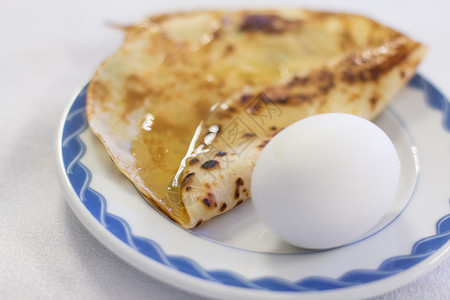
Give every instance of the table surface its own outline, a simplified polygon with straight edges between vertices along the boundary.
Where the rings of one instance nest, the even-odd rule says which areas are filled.
[[[56,130],[64,108],[71,97],[74,89],[89,78],[101,62],[118,48],[122,40],[122,33],[111,28],[108,24],[132,24],[150,15],[165,11],[213,8],[237,8],[240,1],[215,1],[214,6],[207,1],[155,1],[132,0],[124,1],[87,0],[67,1],[46,0],[28,1],[1,0],[0,9],[0,140],[0,299],[13,299],[199,299],[198,296],[188,294],[144,274],[119,259],[94,238],[77,219],[66,202],[56,176]],[[346,11],[367,15],[428,45],[430,51],[418,70],[450,98],[450,32],[450,1],[394,1],[390,0],[364,1],[301,1],[279,1],[277,6]],[[450,299],[450,257],[438,267],[407,285],[378,296],[374,299]],[[273,7],[273,1],[245,1],[247,7]]]

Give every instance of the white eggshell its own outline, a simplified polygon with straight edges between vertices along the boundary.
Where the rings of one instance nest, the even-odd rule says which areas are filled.
[[[350,243],[370,230],[385,214],[389,208],[396,192],[399,179],[400,165],[397,153],[390,139],[381,129],[371,122],[350,114],[333,113],[318,115],[301,120],[284,129],[272,139],[262,152],[253,170],[251,189],[252,199],[257,214],[266,225],[288,243],[305,248],[323,249],[337,247]]]

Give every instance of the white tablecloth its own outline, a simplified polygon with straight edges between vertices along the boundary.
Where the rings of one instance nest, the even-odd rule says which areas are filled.
[[[55,134],[63,109],[71,97],[72,91],[91,76],[99,64],[121,44],[122,34],[106,25],[109,23],[131,24],[149,15],[164,11],[180,10],[184,8],[236,7],[239,1],[227,1],[221,4],[211,1],[158,1],[129,0],[125,1],[87,0],[67,1],[45,0],[27,1],[1,0],[0,5],[0,228],[0,299],[199,299],[144,274],[125,263],[109,251],[88,232],[71,211],[58,184],[55,168]],[[364,14],[393,27],[428,45],[430,52],[420,67],[420,72],[433,82],[446,96],[450,98],[450,2],[442,0],[410,1],[379,0],[375,1],[308,1],[278,1],[246,1],[245,5],[251,7],[256,3],[263,6],[300,6],[318,9],[336,9]],[[380,296],[379,299],[450,299],[450,258],[438,267],[409,284]]]

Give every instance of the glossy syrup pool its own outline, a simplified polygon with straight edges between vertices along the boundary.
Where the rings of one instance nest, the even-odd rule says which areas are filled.
[[[283,241],[260,221],[253,207],[250,199],[234,209],[231,213],[224,214],[191,231],[193,233],[214,242],[235,248],[256,252],[273,253],[298,253],[315,251],[317,250],[302,249],[291,245]],[[401,168],[400,178],[397,193],[390,209],[386,215],[366,234],[355,241],[360,241],[378,232],[387,226],[396,219],[407,205],[414,192],[418,176],[419,168],[419,163],[417,154],[417,150],[406,128],[394,109],[388,108],[374,121],[391,139],[397,151],[400,160]]]

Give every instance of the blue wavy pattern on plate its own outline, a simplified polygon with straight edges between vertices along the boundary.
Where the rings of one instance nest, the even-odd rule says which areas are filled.
[[[338,278],[316,277],[311,276],[294,282],[274,277],[267,277],[250,280],[230,271],[224,270],[206,270],[193,260],[187,257],[166,255],[158,243],[152,240],[133,235],[128,223],[121,218],[106,211],[106,200],[102,195],[90,187],[91,171],[79,161],[85,153],[86,148],[79,135],[88,128],[85,110],[85,105],[87,85],[79,94],[70,109],[64,125],[62,137],[62,154],[67,176],[74,190],[85,206],[96,219],[115,236],[128,245],[153,260],[184,273],[203,279],[228,285],[253,289],[261,289],[277,291],[316,291],[336,289],[368,283],[391,276],[414,266],[428,257],[450,240],[450,214],[442,217],[436,224],[436,234],[417,241],[408,255],[392,257],[386,260],[376,269],[360,269],[349,271]],[[411,80],[409,85],[423,91],[425,100],[430,106],[443,112],[442,124],[445,129],[450,131],[450,104],[438,90],[422,77],[417,75]]]

